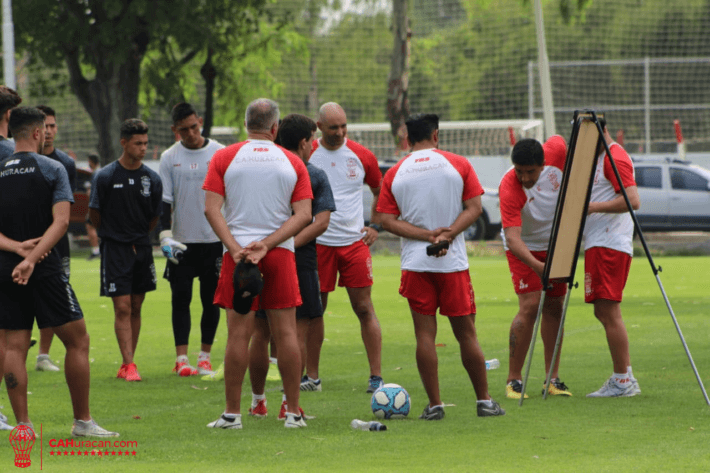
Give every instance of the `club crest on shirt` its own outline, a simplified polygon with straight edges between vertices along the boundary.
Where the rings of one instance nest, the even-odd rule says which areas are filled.
[[[354,158],[348,158],[346,162],[347,170],[347,178],[350,180],[356,180],[357,178],[357,160]]]
[[[141,191],[141,195],[148,197],[150,196],[150,187],[151,181],[149,177],[147,176],[142,176],[141,179],[142,190]]]
[[[190,169],[193,170],[199,169],[198,168],[198,163],[191,163],[190,165]]]

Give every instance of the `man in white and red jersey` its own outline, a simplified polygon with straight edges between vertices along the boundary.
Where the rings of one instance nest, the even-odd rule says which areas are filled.
[[[436,311],[447,317],[460,346],[462,362],[469,376],[477,397],[477,413],[479,417],[504,415],[505,411],[489,395],[484,355],[478,343],[475,327],[476,309],[464,239],[461,232],[470,226],[482,213],[481,196],[484,192],[473,168],[466,158],[437,149],[438,141],[438,116],[433,114],[412,116],[406,122],[412,152],[400,161],[386,173],[378,206],[384,229],[401,237],[401,266],[402,272],[400,294],[408,299],[413,320],[417,345],[416,358],[419,371],[429,402],[419,419],[438,420],[444,418],[444,405],[440,397],[435,339],[437,331]],[[434,257],[427,254],[427,245],[444,241],[450,244],[448,250],[442,248]]]
[[[227,310],[228,334],[224,371],[226,398],[226,409],[220,418],[208,424],[210,428],[242,429],[240,406],[242,384],[249,360],[248,347],[254,328],[255,310],[264,308],[280,356],[278,365],[287,399],[286,428],[306,427],[305,422],[299,412],[300,375],[301,365],[297,338],[295,308],[302,303],[297,276],[294,249],[294,235],[311,222],[311,201],[313,195],[307,170],[300,158],[273,143],[278,131],[279,110],[276,102],[266,99],[257,99],[247,106],[245,124],[249,139],[217,151],[212,158],[203,188],[206,192],[205,214],[211,226],[226,248],[214,302]],[[263,288],[246,313],[238,313],[233,305],[234,291],[233,276],[236,264],[241,261],[257,264],[263,276]]]
[[[371,299],[371,287],[373,283],[372,262],[369,247],[377,238],[382,228],[378,224],[380,217],[376,210],[382,178],[376,156],[365,147],[347,138],[347,121],[345,112],[338,104],[330,102],[320,108],[317,124],[323,135],[314,145],[310,163],[325,171],[333,192],[337,211],[332,214],[328,228],[325,233],[316,239],[319,277],[323,310],[327,307],[328,293],[335,291],[336,276],[340,273],[339,286],[346,287],[351,305],[361,324],[361,331],[370,367],[370,375],[367,392],[372,393],[383,384],[381,373],[381,329]],[[371,225],[364,227],[362,190],[363,181],[369,185],[373,194]]]
[[[543,288],[541,278],[543,272],[567,151],[566,143],[561,136],[552,136],[543,146],[535,139],[523,139],[516,143],[511,154],[513,166],[503,177],[499,188],[500,206],[503,230],[502,235],[515,292],[518,297],[519,309],[511,325],[509,339],[509,370],[506,388],[506,397],[520,400],[522,389],[522,370],[531,339]],[[549,370],[560,322],[566,286],[562,284],[553,284],[547,289],[542,315],[541,332],[544,348],[546,374]],[[566,386],[558,377],[559,356],[553,368],[549,394],[571,396]]]
[[[603,129],[603,138],[608,145],[622,182],[618,182],[608,157],[602,145],[597,151],[598,159],[584,232],[585,242],[585,303],[594,303],[594,314],[604,327],[613,363],[613,374],[598,391],[588,394],[587,397],[628,397],[640,394],[641,390],[633,375],[630,361],[628,335],[621,314],[620,303],[629,272],[633,253],[632,241],[634,225],[621,189],[623,185],[633,210],[640,208],[640,201],[634,176],[633,163],[623,147],[611,139],[604,119],[599,119]]]

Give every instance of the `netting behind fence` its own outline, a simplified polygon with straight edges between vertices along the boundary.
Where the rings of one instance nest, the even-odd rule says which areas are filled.
[[[543,1],[547,44],[551,70],[557,132],[568,136],[573,109],[588,108],[605,111],[612,131],[623,129],[627,146],[634,152],[674,150],[673,119],[680,119],[689,151],[710,151],[710,0],[596,0],[580,15],[575,2]],[[542,118],[532,0],[411,0],[408,7],[412,33],[409,81],[410,111],[439,113],[442,121]],[[344,106],[350,123],[386,122],[387,79],[392,55],[391,0],[349,0],[335,3],[327,0],[281,0],[271,7],[290,16],[298,32],[308,38],[310,55],[287,54],[271,74],[281,85],[276,97],[284,113],[299,112],[313,117],[320,104],[335,100]],[[47,102],[58,110],[60,128],[58,145],[81,154],[95,149],[97,139],[87,115],[67,90],[63,95],[31,96],[29,103]],[[172,143],[167,110],[155,110],[150,117],[151,139],[157,153]],[[567,5],[570,21],[563,20],[559,4]],[[238,122],[215,125],[240,126]]]

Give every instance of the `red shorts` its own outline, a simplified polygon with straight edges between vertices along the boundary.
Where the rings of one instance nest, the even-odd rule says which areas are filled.
[[[340,275],[337,286],[355,288],[372,286],[373,282],[372,262],[369,247],[360,240],[348,246],[340,247],[326,246],[317,244],[318,269],[321,292],[331,292],[335,290],[336,276],[339,271]]]
[[[520,260],[508,250],[506,252],[514,288],[516,294],[522,294],[542,291],[542,280],[531,268]],[[565,295],[567,291],[567,287],[566,283],[552,283],[552,288],[546,291],[546,297],[561,297]],[[532,255],[539,261],[546,262],[547,251],[531,251]]]
[[[266,255],[258,264],[264,280],[264,284],[261,294],[254,299],[250,310],[265,309],[279,309],[295,307],[302,305],[296,269],[294,252],[278,247],[269,251]],[[235,265],[233,258],[226,252],[223,257],[220,275],[214,298],[214,304],[226,309],[233,309],[233,299],[234,293],[233,276]]]
[[[626,253],[603,247],[593,247],[585,250],[585,302],[590,303],[598,299],[605,299],[618,302],[622,302],[622,294],[629,274],[632,257]]]
[[[435,315],[438,307],[442,316],[465,316],[476,313],[475,298],[468,270],[451,273],[418,272],[403,270],[401,277],[401,285],[398,293],[408,299],[411,310],[424,315]]]

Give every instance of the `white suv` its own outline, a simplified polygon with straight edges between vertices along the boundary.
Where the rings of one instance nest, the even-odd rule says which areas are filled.
[[[483,213],[472,226],[463,232],[466,240],[489,240],[494,239],[500,234],[501,224],[500,207],[498,193],[498,189],[484,188],[485,192],[482,197]],[[371,209],[373,196],[369,187],[366,184],[363,188],[363,194],[364,216],[365,224],[369,223],[371,215]],[[383,176],[395,163],[380,163],[380,169]]]
[[[641,228],[646,231],[710,231],[710,171],[687,161],[668,158],[664,160],[641,159],[634,159],[635,177],[638,189],[641,205],[636,214]]]

